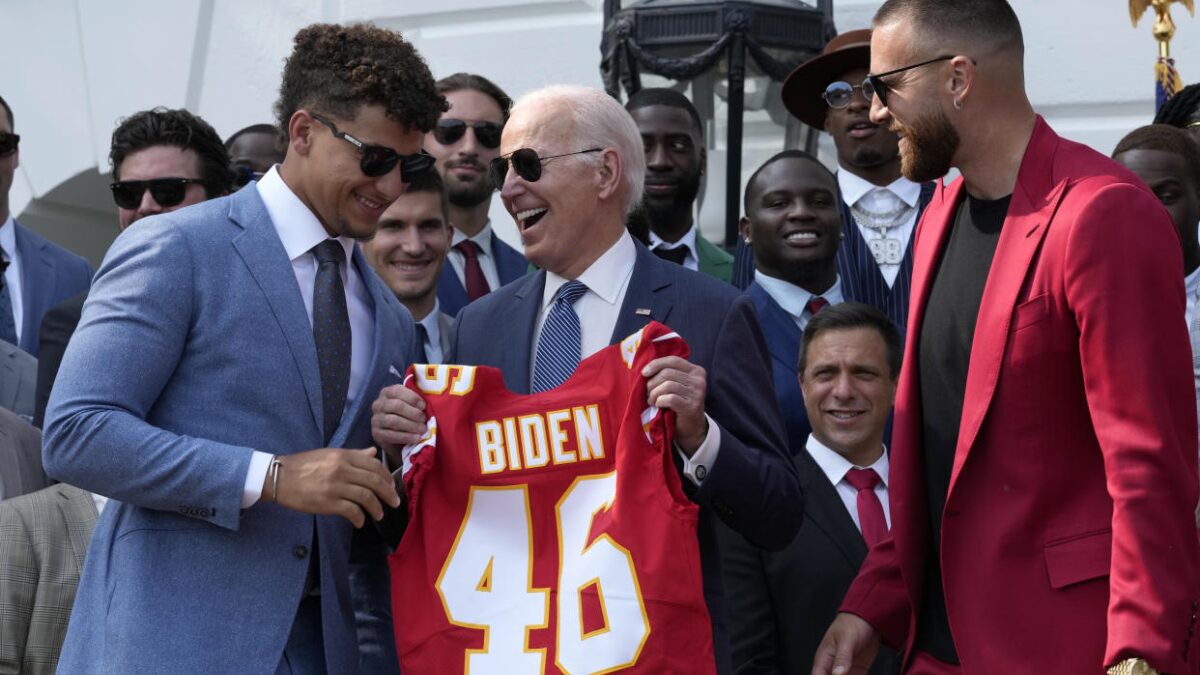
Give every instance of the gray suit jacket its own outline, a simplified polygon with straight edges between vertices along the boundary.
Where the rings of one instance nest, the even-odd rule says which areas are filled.
[[[443,356],[443,360],[447,362],[450,355],[451,347],[451,338],[453,331],[455,322],[455,318],[443,312],[439,314],[438,320],[439,324],[440,340]]]
[[[285,455],[325,446],[320,376],[313,330],[289,259],[256,188],[246,188],[232,195],[139,221],[121,234],[106,255],[65,354],[49,401],[43,453],[48,475],[113,498],[97,525],[61,658],[62,672],[136,673],[141,672],[270,673],[278,666],[301,597],[317,540],[327,670],[338,673],[357,672],[358,652],[348,578],[354,528],[345,518],[307,515],[261,501],[243,511],[241,502],[252,450]],[[414,348],[414,325],[356,248],[352,260],[371,296],[375,323],[369,367],[328,446],[350,448],[370,447],[370,406],[383,386],[401,381],[388,371],[405,372]],[[356,561],[387,571],[382,548]]]
[[[0,499],[7,499],[38,490],[50,484],[42,468],[41,453],[41,433],[28,422],[7,410],[0,407],[0,489]]]
[[[0,340],[0,407],[13,411],[28,421],[32,420],[34,414],[37,373],[37,359],[9,342]]]
[[[50,675],[55,672],[90,538],[97,520],[97,512],[91,493],[66,484],[57,485],[0,503],[0,674]]]

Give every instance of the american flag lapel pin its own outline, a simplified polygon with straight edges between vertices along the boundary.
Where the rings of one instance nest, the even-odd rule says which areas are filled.
[[[639,316],[644,316],[648,317],[651,316],[651,310],[648,308],[639,308],[635,310],[635,314]]]

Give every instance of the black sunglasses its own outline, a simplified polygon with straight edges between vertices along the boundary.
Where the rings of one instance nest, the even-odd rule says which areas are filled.
[[[528,182],[536,182],[542,176],[542,163],[553,159],[595,152],[602,152],[604,148],[592,148],[575,152],[545,157],[540,157],[535,150],[528,148],[521,148],[505,156],[498,157],[492,160],[489,167],[489,173],[492,180],[497,189],[501,189],[506,178],[508,166],[510,161],[516,174]]]
[[[234,174],[234,186],[238,188],[243,187],[252,181],[259,181],[266,174],[254,170],[251,166],[244,164],[236,164],[232,166]]]
[[[360,167],[363,174],[369,177],[379,177],[391,172],[399,163],[401,174],[401,180],[406,183],[410,183],[421,174],[433,167],[435,159],[423,150],[419,153],[411,155],[402,155],[390,148],[378,145],[368,144],[348,134],[337,129],[333,122],[316,113],[310,113],[312,117],[328,127],[335,136],[353,145],[362,153]]]
[[[486,148],[493,149],[497,148],[500,143],[502,127],[496,123],[485,121],[477,121],[469,124],[463,120],[446,118],[439,120],[434,130],[434,137],[441,145],[450,145],[459,141],[465,134],[468,127],[473,128],[477,141]]]
[[[865,99],[870,103],[870,98],[866,93],[867,83],[856,86],[844,81],[837,81],[829,84],[822,94],[822,98],[831,109],[842,109],[847,107],[853,98],[855,89],[862,91]]]
[[[894,75],[924,66],[939,62],[953,59],[956,55],[944,55],[926,61],[878,74],[868,74],[861,86],[864,95],[869,101],[874,96],[878,96],[882,105],[886,107],[888,105],[887,98],[890,88],[882,78]]]
[[[115,203],[121,208],[129,210],[137,209],[141,202],[145,192],[148,188],[154,200],[162,207],[172,207],[181,203],[186,195],[187,185],[192,184],[204,184],[203,179],[175,178],[162,178],[153,180],[137,181],[120,181],[111,183],[110,187]]]
[[[6,132],[0,134],[0,157],[4,157],[10,155],[15,152],[18,148],[20,136],[16,134]]]

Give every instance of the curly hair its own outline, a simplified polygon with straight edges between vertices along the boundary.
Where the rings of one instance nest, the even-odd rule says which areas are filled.
[[[195,152],[199,161],[200,176],[208,198],[213,198],[228,193],[232,187],[234,175],[231,167],[229,154],[219,135],[206,121],[184,109],[174,110],[159,107],[138,112],[122,120],[112,135],[109,157],[114,179],[120,181],[120,171],[123,163],[130,154],[151,147],[165,145]]]
[[[1200,83],[1195,83],[1186,87],[1168,100],[1157,113],[1154,119],[1154,124],[1166,124],[1174,127],[1183,128],[1190,122],[1200,120]]]
[[[448,106],[444,97],[438,93],[428,66],[412,45],[398,33],[367,24],[345,26],[333,24],[313,24],[299,31],[294,38],[295,49],[285,61],[279,99],[275,106],[279,126],[287,139],[289,119],[300,108],[310,108],[345,119],[354,119],[362,105],[382,105],[388,118],[412,130],[429,133]]]

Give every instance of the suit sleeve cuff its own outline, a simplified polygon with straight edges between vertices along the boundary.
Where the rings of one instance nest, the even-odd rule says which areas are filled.
[[[248,509],[260,500],[267,473],[273,456],[267,453],[259,451],[254,451],[248,469],[241,504],[242,509]]]
[[[720,431],[718,426],[706,413],[705,416],[708,423],[708,430],[707,435],[694,454],[689,458],[676,444],[676,449],[683,461],[683,473],[692,483],[699,487],[707,476],[718,456],[720,443]]]

